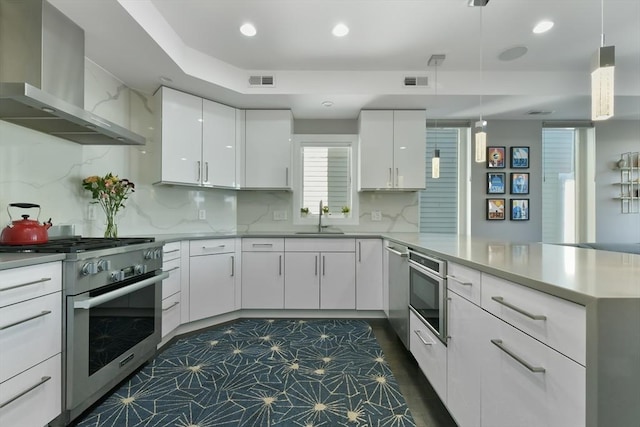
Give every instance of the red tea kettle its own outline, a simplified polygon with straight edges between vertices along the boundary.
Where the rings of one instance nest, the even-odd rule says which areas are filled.
[[[0,237],[0,243],[8,245],[25,245],[46,243],[48,240],[48,229],[52,226],[51,219],[46,223],[40,224],[37,219],[33,220],[29,219],[29,215],[23,214],[21,220],[16,220],[2,230]],[[11,203],[7,209],[10,219],[12,219],[9,207],[15,207],[25,209],[38,208],[38,219],[40,212],[40,205],[29,203]]]

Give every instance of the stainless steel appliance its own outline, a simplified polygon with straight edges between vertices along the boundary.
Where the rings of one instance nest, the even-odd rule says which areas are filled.
[[[113,239],[75,237],[68,239],[53,239],[44,244],[16,246],[0,246],[0,252],[62,252],[67,254],[63,264],[63,361],[62,415],[51,425],[66,425],[94,403],[107,392],[153,356],[161,339],[161,281],[169,275],[162,272],[162,244],[147,238],[135,238]]]
[[[388,266],[389,304],[389,322],[400,339],[407,349],[409,349],[409,268],[407,260],[409,252],[407,247],[396,244],[391,244],[385,247],[389,254]]]
[[[441,341],[446,345],[447,337],[447,325],[446,300],[447,296],[446,273],[446,261],[442,260],[414,251],[410,249],[408,262],[410,270],[409,276],[410,290],[409,296],[410,308]]]

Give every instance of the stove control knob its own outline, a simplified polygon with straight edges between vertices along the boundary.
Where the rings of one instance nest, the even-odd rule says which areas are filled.
[[[107,271],[111,269],[111,261],[109,260],[99,260],[97,264],[97,268],[99,272],[102,271]]]
[[[97,274],[98,270],[98,265],[94,262],[87,262],[82,266],[81,271],[82,275],[86,276],[89,275]]]
[[[125,276],[124,272],[122,271],[115,271],[111,273],[111,277],[112,281],[116,282],[119,281],[124,280]]]
[[[144,259],[148,260],[149,259],[153,259],[154,253],[154,251],[152,250],[147,250],[149,251],[145,251],[144,255]]]
[[[162,249],[160,248],[154,250],[154,259],[161,259],[162,257]]]
[[[147,271],[147,266],[145,265],[137,265],[133,267],[136,274],[145,274]]]

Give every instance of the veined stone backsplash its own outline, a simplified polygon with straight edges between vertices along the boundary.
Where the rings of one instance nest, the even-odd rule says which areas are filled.
[[[153,137],[153,97],[128,88],[119,80],[91,61],[85,59],[85,109],[145,136],[148,140],[146,146],[86,146],[0,121],[0,225],[4,226],[10,221],[5,208],[9,203],[20,202],[38,203],[42,208],[40,222],[51,217],[54,224],[74,224],[76,234],[87,236],[102,236],[106,218],[98,205],[90,206],[90,193],[82,188],[80,180],[91,175],[104,175],[110,172],[135,183],[136,189],[118,215],[119,235],[134,235],[250,231],[288,231],[309,228],[309,226],[292,225],[292,193],[204,189],[182,186],[153,185],[145,180],[144,171],[148,152],[158,146]],[[340,226],[344,231],[385,231],[412,232],[418,229],[418,193],[382,193],[359,193],[360,209],[360,225]],[[273,210],[287,211],[288,221],[273,221]],[[371,222],[371,210],[382,211],[382,221]],[[206,220],[198,220],[198,212],[205,209]],[[89,209],[95,210],[95,219],[89,219]]]

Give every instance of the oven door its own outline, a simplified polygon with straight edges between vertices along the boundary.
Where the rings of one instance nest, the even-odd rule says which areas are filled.
[[[410,272],[410,306],[412,309],[442,342],[446,343],[446,279],[438,276],[432,273],[419,264],[409,260]]]
[[[161,281],[169,275],[150,273],[74,296],[67,296],[66,376],[67,380],[66,399],[66,408],[74,418],[155,354],[156,347],[161,341]]]

